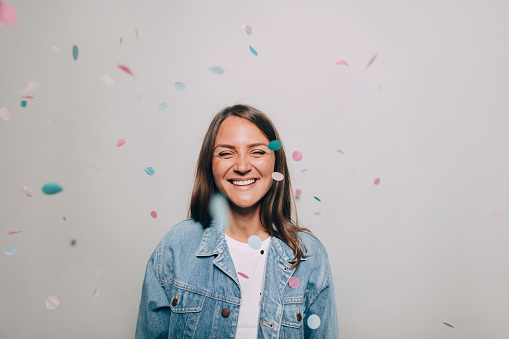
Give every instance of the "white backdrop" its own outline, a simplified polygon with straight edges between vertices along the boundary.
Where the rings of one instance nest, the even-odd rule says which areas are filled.
[[[328,249],[334,276],[341,339],[404,338],[508,338],[509,292],[508,258],[509,126],[508,7],[505,1],[288,1],[9,1],[19,14],[16,24],[0,27],[0,106],[11,109],[13,121],[0,121],[0,249],[0,338],[133,338],[145,265],[159,240],[170,227],[186,217],[195,163],[202,138],[212,116],[224,106],[243,102],[260,108],[275,121],[289,156],[297,149],[304,154],[300,163],[289,159],[294,188],[303,192],[297,203],[301,223],[312,230]],[[64,191],[50,196],[40,190],[48,182],[58,182]],[[48,296],[57,296],[61,302],[56,311],[45,308]],[[18,92],[31,80],[41,87],[26,93]],[[2,253],[9,245],[18,247],[14,256]],[[116,80],[111,87],[100,79],[104,74]],[[176,81],[187,85],[184,93],[174,90]],[[222,75],[208,69],[215,65],[225,69]],[[79,48],[77,61],[71,56],[74,44]],[[150,165],[156,172],[151,177],[143,170]],[[27,197],[22,185],[32,188],[33,196]],[[119,69],[118,64],[128,66],[133,76]],[[252,35],[246,34],[244,24],[252,26]],[[53,44],[61,50],[60,55],[49,49]],[[117,148],[117,140],[124,139],[126,144]]]

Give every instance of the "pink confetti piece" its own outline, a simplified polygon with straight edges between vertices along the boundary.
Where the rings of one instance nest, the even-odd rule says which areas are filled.
[[[58,297],[54,296],[51,296],[46,299],[46,307],[50,310],[54,310],[58,307],[60,303],[60,299]]]
[[[356,173],[356,170],[352,168],[349,168],[349,172],[353,175],[357,174]]]
[[[504,210],[500,209],[492,209],[490,212],[490,213],[493,217],[498,219],[503,217],[505,213],[504,214]]]
[[[239,272],[238,271],[238,275],[240,275],[242,277],[246,279],[250,279],[249,278],[246,274]]]
[[[96,298],[100,296],[101,292],[102,291],[98,288],[96,288],[93,293],[93,297],[97,297]]]
[[[135,28],[135,42],[138,43],[139,41],[139,34],[137,28]]]
[[[157,212],[155,211],[151,211],[151,215],[153,218],[157,218]]]
[[[338,65],[343,65],[348,66],[348,63],[347,62],[343,60],[340,60],[335,63]]]
[[[32,190],[27,186],[25,185],[23,185],[23,187],[25,194],[29,197],[31,197],[33,194]]]
[[[124,139],[119,139],[117,142],[117,147],[119,147],[123,146],[126,142]]]
[[[74,237],[70,235],[66,237],[66,241],[71,242],[74,240]]]
[[[288,285],[293,289],[297,288],[300,284],[300,281],[298,277],[293,276],[293,277],[290,278],[288,282]]]
[[[61,51],[59,47],[55,45],[51,45],[50,48],[51,51],[56,54],[61,54]]]
[[[302,152],[298,151],[295,151],[294,153],[293,151],[292,158],[294,161],[298,161],[302,160],[303,154],[302,156]]]
[[[314,214],[317,215],[321,215],[321,212],[319,211],[315,211]]]
[[[273,172],[272,174],[272,178],[277,181],[282,181],[284,179],[284,175],[278,172]]]
[[[12,231],[8,232],[8,235],[10,235],[22,232],[22,230],[18,231]]]
[[[380,181],[379,177],[378,179],[377,177],[374,181],[375,186],[376,185],[379,185]]]
[[[103,271],[101,270],[95,270],[94,273],[98,276],[102,276],[103,275]]]
[[[118,65],[119,68],[125,72],[131,75],[131,76],[135,76],[134,75],[128,67],[123,65]]]
[[[33,81],[28,81],[23,88],[18,91],[18,94],[23,95],[34,90],[38,89],[40,86],[37,82]]]
[[[34,99],[34,97],[32,96],[22,96],[22,98],[27,99]]]
[[[0,1],[0,24],[7,26],[13,25],[17,21],[18,17],[18,15],[16,9],[9,3],[2,1]]]
[[[375,54],[370,60],[366,68],[369,68],[376,59],[377,58],[377,54]]]
[[[115,79],[107,75],[101,75],[100,78],[105,84],[109,86],[113,86],[115,83]]]
[[[121,45],[123,41],[123,37],[121,37],[120,39],[120,43]]]
[[[244,25],[246,33],[249,35],[253,34],[252,33],[252,27],[250,25],[246,24],[247,25]]]
[[[444,322],[442,323],[445,324],[445,325],[450,327],[453,328],[454,328],[454,326],[448,323]]]
[[[6,122],[10,122],[11,121],[13,117],[12,113],[9,108],[5,107],[1,107],[3,108],[0,108],[0,119]]]
[[[66,217],[62,217],[62,218],[65,222],[67,220]]]
[[[301,189],[297,189],[295,193],[296,193],[297,196],[300,196],[302,194],[302,190]]]

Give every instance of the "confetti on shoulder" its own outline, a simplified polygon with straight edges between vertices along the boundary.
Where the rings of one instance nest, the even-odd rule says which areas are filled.
[[[132,72],[127,66],[123,65],[118,65],[119,68],[128,74],[132,76],[134,76],[134,74]]]
[[[335,63],[338,65],[342,65],[349,66],[347,62],[343,60],[340,60]]]

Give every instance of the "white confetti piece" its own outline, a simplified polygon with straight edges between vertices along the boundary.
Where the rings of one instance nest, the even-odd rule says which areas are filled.
[[[38,89],[40,86],[37,82],[33,81],[28,81],[23,88],[18,91],[18,94],[23,95],[34,90]]]
[[[115,79],[107,75],[101,75],[100,77],[103,82],[109,86],[113,86],[115,83]]]
[[[51,296],[46,299],[46,307],[50,310],[54,310],[58,307],[60,303],[60,299],[58,297],[54,296]]]
[[[101,292],[102,291],[98,288],[96,288],[93,293],[93,297],[97,297],[100,296]]]
[[[28,186],[24,185],[23,186],[23,190],[24,188],[25,194],[29,197],[31,197],[33,195],[32,191]]]
[[[0,119],[6,122],[10,122],[11,121],[13,117],[12,113],[9,108],[5,107],[1,107],[3,108],[0,108]]]
[[[61,51],[59,47],[55,45],[51,45],[50,48],[51,51],[56,54],[60,54],[61,52]]]

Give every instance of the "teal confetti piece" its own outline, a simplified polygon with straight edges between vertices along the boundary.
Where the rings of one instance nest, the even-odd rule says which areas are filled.
[[[155,174],[155,170],[151,167],[147,167],[146,169],[145,167],[145,172],[150,176],[154,175]]]
[[[314,196],[314,197],[317,201],[321,202],[321,201],[318,197]]]
[[[281,147],[281,142],[278,140],[273,140],[269,142],[268,147],[271,150],[276,151],[280,149]]]
[[[251,51],[253,55],[258,56],[258,52],[250,45],[249,44],[250,51]]]
[[[27,106],[27,102],[24,100],[22,101],[21,102],[21,107],[26,107]]]
[[[48,195],[52,195],[60,192],[63,190],[61,186],[59,184],[55,183],[48,183],[44,185],[42,189],[43,193],[47,194]]]
[[[307,169],[304,169],[300,171],[302,173],[307,171]]]
[[[174,85],[175,90],[179,92],[184,92],[186,89],[186,85],[182,82],[176,82]]]
[[[4,253],[9,256],[14,255],[17,251],[17,247],[15,246],[9,246],[5,248]]]
[[[337,152],[343,154],[345,153],[341,150],[339,149],[338,149],[337,148]]]
[[[219,66],[212,66],[214,67],[210,67],[209,70],[217,74],[223,74],[225,72],[223,68]]]
[[[77,61],[79,50],[78,52],[78,47],[79,46],[75,45],[73,47],[72,56],[73,54],[73,58],[76,62]]]
[[[382,84],[381,86],[381,83],[378,87],[378,92],[380,92]]]
[[[159,110],[161,111],[165,111],[167,108],[167,104],[165,103],[161,103],[159,106]]]
[[[228,224],[228,212],[229,210],[227,198],[223,194],[219,193],[215,193],[211,199],[209,203],[209,210],[215,223],[225,226]]]

